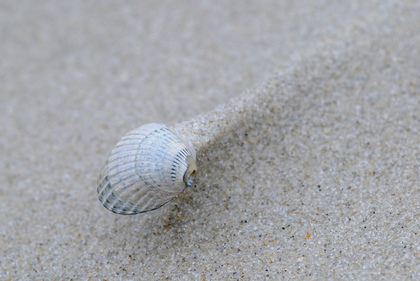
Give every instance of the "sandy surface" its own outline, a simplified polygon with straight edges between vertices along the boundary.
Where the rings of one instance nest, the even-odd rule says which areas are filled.
[[[58,4],[52,1],[0,1],[0,33],[1,37],[0,92],[0,181],[0,280],[185,280],[382,279],[420,279],[420,83],[420,7],[418,1],[354,1],[350,4],[301,0],[288,3],[273,1],[222,2],[192,1],[172,1],[163,5],[153,1],[118,3],[103,1],[92,4],[81,1]],[[129,130],[148,122],[162,122],[172,125],[192,139],[197,150],[199,174],[195,185],[159,210],[135,216],[118,216],[104,209],[97,198],[96,183],[101,166],[118,139]]]

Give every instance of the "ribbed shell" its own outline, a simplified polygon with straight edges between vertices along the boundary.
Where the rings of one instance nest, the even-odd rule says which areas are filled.
[[[167,203],[192,184],[196,173],[195,158],[195,152],[190,142],[165,125],[152,123],[144,125],[130,132],[118,142],[116,146],[112,151],[109,158],[103,167],[99,181],[98,189],[99,199],[107,209],[118,214],[130,215],[150,211],[158,208]]]

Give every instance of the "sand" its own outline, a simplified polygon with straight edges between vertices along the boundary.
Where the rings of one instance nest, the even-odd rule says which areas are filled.
[[[416,280],[420,278],[420,123],[418,110],[420,106],[420,4],[416,1],[355,1],[344,3],[299,0],[294,2],[262,1],[233,2],[177,1],[163,4],[155,1],[87,3],[83,1],[60,3],[50,1],[0,2],[1,65],[0,122],[2,129],[0,136],[0,280],[314,280],[336,279],[379,280]],[[134,216],[112,214],[99,203],[96,189],[100,169],[114,145],[127,131],[149,122],[162,122],[175,127],[192,140],[197,151],[198,176],[195,184],[170,203],[155,211]]]

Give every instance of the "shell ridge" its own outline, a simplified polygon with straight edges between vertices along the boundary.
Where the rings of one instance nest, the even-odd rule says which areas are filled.
[[[159,140],[161,140],[159,147],[155,142],[151,141],[151,143],[148,141],[154,137],[154,134],[158,134],[159,131],[157,130],[152,133],[142,141],[145,142],[145,148],[152,148],[157,146],[158,148],[163,147],[162,149],[164,157],[161,161],[162,163],[155,162],[154,155],[150,158],[146,158],[153,164],[150,166],[155,167],[153,170],[157,176],[156,178],[162,181],[165,177],[165,172],[155,166],[162,164],[162,166],[165,166],[173,161],[173,154],[172,150],[164,149],[170,147],[171,147],[171,143],[179,146],[179,142],[176,138],[170,137],[171,132],[167,128],[163,128],[164,134]],[[151,174],[147,174],[146,176],[141,176],[142,180],[148,185],[156,192],[167,192],[170,191],[157,186],[157,181],[153,179],[151,181]],[[142,150],[137,153],[136,159],[142,158],[144,154]],[[136,160],[136,166],[138,165],[139,161]],[[168,182],[171,184],[173,182]]]

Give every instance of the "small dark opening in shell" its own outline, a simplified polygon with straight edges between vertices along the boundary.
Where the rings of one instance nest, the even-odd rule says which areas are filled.
[[[195,179],[197,172],[197,170],[193,170],[189,176],[187,180],[187,182],[185,182],[186,186],[188,187],[192,185]]]

